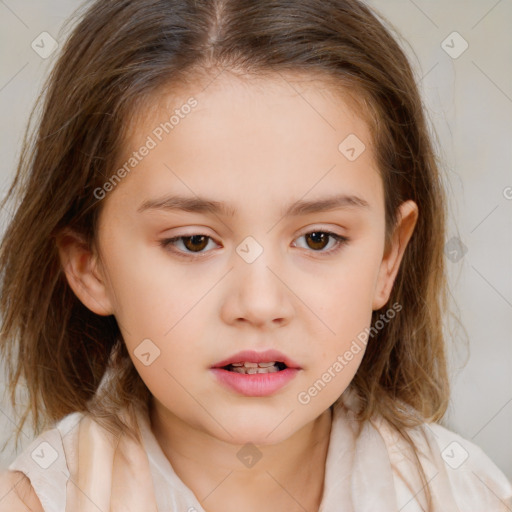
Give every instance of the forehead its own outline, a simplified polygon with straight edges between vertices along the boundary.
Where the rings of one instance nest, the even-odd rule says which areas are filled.
[[[199,104],[194,109],[191,123],[197,130],[197,124],[213,122],[221,129],[225,120],[232,125],[238,121],[239,129],[245,129],[261,120],[268,120],[268,133],[279,126],[286,128],[285,133],[292,134],[293,128],[309,127],[311,135],[325,131],[338,132],[335,136],[340,137],[340,114],[365,141],[367,146],[372,145],[368,131],[374,117],[367,94],[347,82],[324,73],[316,75],[302,72],[271,72],[257,75],[237,74],[228,70],[196,73],[192,72],[183,75],[183,81],[174,81],[145,97],[132,112],[126,124],[125,150],[132,150],[141,138],[153,131],[158,123],[168,121],[183,108],[192,96]],[[173,129],[173,136],[179,135],[179,131]],[[210,132],[212,140],[216,134]],[[184,130],[183,123],[179,130]],[[260,128],[258,135],[263,135]],[[274,111],[269,115],[268,109]]]
[[[357,110],[359,103],[354,95],[335,88],[332,82],[308,76],[280,74],[265,78],[243,78],[224,72],[217,77],[189,82],[187,87],[165,89],[147,99],[131,122],[123,154],[124,161],[151,138],[152,149],[123,182],[131,182],[131,193],[148,198],[167,191],[212,197],[219,194],[233,204],[243,198],[247,206],[262,208],[265,196],[299,198],[307,194],[311,196],[343,187],[343,192],[352,193],[364,189],[378,201],[380,192],[380,177],[374,161],[374,150],[367,123]],[[190,108],[192,97],[196,106]]]

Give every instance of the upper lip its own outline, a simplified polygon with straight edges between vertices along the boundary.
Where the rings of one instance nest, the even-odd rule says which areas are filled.
[[[276,350],[271,349],[262,352],[258,352],[251,350],[242,351],[232,355],[225,359],[214,364],[211,368],[221,368],[233,363],[246,362],[258,363],[265,362],[283,362],[287,367],[292,368],[300,369],[299,365],[291,359],[282,353]]]

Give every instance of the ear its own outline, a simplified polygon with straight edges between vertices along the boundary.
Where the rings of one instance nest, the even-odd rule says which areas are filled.
[[[98,315],[107,316],[113,314],[113,308],[107,293],[106,282],[97,254],[89,248],[83,237],[69,230],[66,230],[57,236],[57,244],[60,260],[68,282],[73,291],[80,301],[89,309]]]
[[[418,217],[418,207],[414,201],[409,200],[402,203],[399,208],[396,224],[388,247],[386,247],[380,267],[376,285],[372,308],[373,310],[377,310],[384,306],[388,300],[406,247],[413,233]]]

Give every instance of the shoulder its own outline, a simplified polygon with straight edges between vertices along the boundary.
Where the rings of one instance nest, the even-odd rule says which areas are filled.
[[[453,489],[459,500],[469,510],[474,510],[476,506],[483,506],[487,510],[510,510],[512,506],[512,485],[505,475],[484,451],[478,445],[443,426],[436,423],[430,423],[423,426],[424,430],[435,440],[435,447],[440,457],[440,461]]]
[[[76,426],[80,421],[83,415],[79,413],[73,413],[63,418],[56,426],[41,433],[20,453],[10,465],[7,472],[2,473],[2,491],[0,497],[5,494],[9,497],[8,505],[4,505],[4,500],[0,500],[0,512],[15,511],[57,512],[65,509],[67,481],[70,475],[70,467],[75,463],[74,456],[77,430]]]
[[[424,423],[414,428],[407,429],[407,433],[414,445],[415,451],[433,493],[435,502],[449,504],[452,509],[467,512],[479,512],[486,510],[498,512],[512,510],[512,485],[503,473],[478,445],[464,438],[460,435],[437,423]],[[399,476],[397,480],[399,487],[416,490],[422,487],[415,478],[414,464],[415,458],[404,439],[385,421],[378,421],[378,430],[386,442],[391,463]],[[404,499],[408,494],[403,492]],[[409,482],[415,482],[408,486]]]
[[[0,512],[45,512],[27,476],[18,471],[13,471],[5,470],[0,473]]]

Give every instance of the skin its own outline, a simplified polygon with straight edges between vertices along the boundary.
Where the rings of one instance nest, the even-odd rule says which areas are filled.
[[[289,76],[244,81],[226,72],[207,86],[156,96],[131,131],[126,144],[126,158],[146,141],[154,128],[193,95],[199,103],[104,199],[98,237],[99,253],[84,246],[71,232],[59,241],[59,251],[70,286],[85,305],[99,315],[115,314],[135,366],[152,394],[151,421],[154,434],[179,477],[193,491],[208,512],[243,510],[318,510],[323,492],[324,469],[331,424],[330,407],[351,382],[365,352],[361,350],[309,404],[298,403],[297,395],[310,387],[365,328],[370,326],[372,310],[385,306],[419,211],[412,201],[403,202],[391,245],[385,249],[384,190],[376,165],[368,127],[342,95],[321,82]],[[271,397],[246,397],[220,385],[209,367],[242,349],[261,351],[272,348],[282,351],[302,366],[295,378]],[[143,202],[169,193],[205,197],[227,202],[238,211],[234,218],[218,214],[160,210],[136,211]],[[282,218],[281,210],[295,201],[319,199],[336,193],[353,194],[365,200],[369,207],[351,207]],[[349,161],[337,148],[349,134],[355,134],[367,147],[355,161]],[[160,356],[148,367],[132,354],[143,339],[149,338],[160,349]],[[235,249],[249,235],[264,249],[253,263],[246,263]],[[263,458],[247,469],[235,455],[248,442],[259,448]],[[195,235],[211,236],[209,243],[184,245],[183,240],[165,248],[158,244],[161,239]],[[335,252],[336,241],[329,237],[323,245],[305,234],[330,231],[350,239]]]
[[[31,485],[30,481],[23,473],[16,471],[4,471],[0,472],[0,512],[45,512],[36,494]]]

